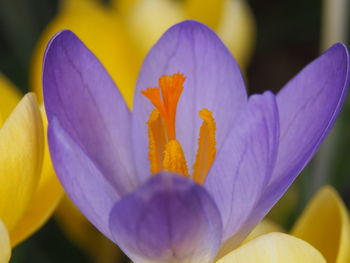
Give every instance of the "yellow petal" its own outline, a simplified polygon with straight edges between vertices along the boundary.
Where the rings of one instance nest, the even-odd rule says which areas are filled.
[[[11,255],[11,249],[9,237],[7,229],[1,219],[0,220],[0,263],[8,263],[10,259]]]
[[[128,104],[131,107],[132,98],[137,75],[141,62],[141,58],[137,53],[137,49],[133,48],[124,29],[114,11],[103,6],[96,1],[88,0],[66,0],[61,10],[57,16],[48,26],[44,31],[36,48],[34,55],[31,76],[31,88],[38,94],[40,103],[42,100],[42,89],[41,85],[42,63],[45,48],[50,38],[59,31],[65,29],[71,29],[83,41],[100,60],[117,84]]]
[[[112,0],[112,4],[119,14],[123,16],[127,16],[129,14],[130,10],[134,8],[134,6],[139,2],[144,0]]]
[[[44,135],[45,141],[44,155],[43,166],[38,187],[28,206],[27,211],[11,233],[11,245],[14,246],[25,239],[43,225],[55,210],[63,194],[63,190],[56,176],[51,162],[46,135],[47,125],[47,121],[44,109],[45,108],[41,107],[41,113],[45,131]]]
[[[229,2],[225,0],[184,0],[184,7],[186,14],[188,18],[194,19],[206,24],[212,28],[215,29],[219,23],[221,17],[224,10],[224,2]],[[233,0],[228,0],[231,1]]]
[[[0,73],[0,95],[1,101],[0,114],[4,121],[7,117],[8,117],[17,104],[20,100],[22,96],[21,94],[15,87],[4,75]]]
[[[217,28],[217,32],[218,34],[234,56],[239,64],[242,68],[246,68],[253,51],[255,43],[255,39],[256,31],[255,21],[252,13],[248,5],[245,0],[224,0],[224,7],[220,22]]]
[[[141,50],[142,59],[163,33],[172,25],[185,19],[184,13],[180,5],[176,1],[166,0],[141,0],[137,1],[134,1],[133,8],[127,9],[128,12],[123,15],[125,25],[135,44]]]
[[[10,233],[22,217],[37,187],[42,166],[43,150],[43,130],[40,112],[33,94],[27,94],[19,103],[1,128],[0,133],[0,217],[4,222]]]
[[[298,220],[291,233],[292,234],[306,241],[315,247],[322,253],[329,263],[346,263],[350,262],[350,229],[348,213],[343,203],[335,190],[329,186],[325,186],[315,196],[308,205],[302,215]]]
[[[256,238],[236,249],[218,261],[218,263],[269,263],[327,263],[319,252],[309,244],[302,240],[286,234],[278,233],[269,233]]]
[[[270,220],[266,219],[264,219],[264,220],[260,222],[246,238],[243,242],[242,244],[244,244],[253,239],[264,234],[270,233],[273,232],[283,232],[283,230],[281,227]]]
[[[143,57],[168,27],[185,19],[194,19],[204,23],[210,26],[216,31],[235,57],[241,67],[246,67],[251,56],[255,41],[255,22],[251,11],[245,0],[220,0],[216,1],[208,0],[184,0],[180,1],[166,0],[115,0],[115,4],[117,11],[121,14],[126,26],[134,41],[135,45],[141,48]]]

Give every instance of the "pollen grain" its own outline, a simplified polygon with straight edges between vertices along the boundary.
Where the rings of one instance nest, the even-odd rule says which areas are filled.
[[[164,170],[167,171],[177,173],[185,176],[189,176],[185,156],[181,146],[179,142],[175,140],[170,140],[166,145],[164,154],[163,165]]]

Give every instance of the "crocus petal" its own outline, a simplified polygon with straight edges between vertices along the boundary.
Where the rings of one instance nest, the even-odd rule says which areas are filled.
[[[158,86],[158,79],[163,75],[171,75],[178,72],[183,73],[186,77],[184,88],[178,105],[177,116],[177,137],[183,147],[189,166],[193,165],[197,143],[197,139],[201,122],[198,112],[205,107],[212,111],[217,125],[217,146],[220,147],[241,108],[246,104],[246,92],[241,74],[236,62],[216,34],[204,25],[194,21],[185,21],[174,26],[167,31],[155,45],[146,58],[142,67],[137,84],[134,100],[133,125],[134,152],[138,165],[138,173],[149,173],[149,164],[147,159],[148,143],[146,122],[153,108],[152,104],[140,93],[142,89]]]
[[[46,135],[48,133],[44,132],[44,145],[45,143],[44,152],[43,165],[38,186],[33,197],[28,205],[26,213],[24,214],[19,222],[11,233],[11,244],[13,247],[25,239],[32,234],[44,224],[52,214],[60,201],[63,194],[63,190],[54,172],[52,165],[48,147]],[[40,108],[44,128],[47,132],[47,121],[43,106]]]
[[[53,213],[59,202],[63,194],[63,190],[58,181],[56,177],[55,173],[42,173],[38,186],[35,193],[28,206],[25,213],[14,229],[11,233],[11,246],[14,247],[15,246],[30,236],[41,227],[42,227]]]
[[[267,92],[262,95],[255,95],[250,98],[246,108],[242,113],[237,120],[237,125],[233,127],[232,131],[228,136],[219,151],[212,167],[208,175],[204,186],[213,197],[221,213],[223,221],[223,238],[226,243],[221,250],[225,252],[230,251],[242,241],[251,229],[248,230],[241,227],[250,219],[249,216],[259,199],[270,178],[277,155],[279,132],[279,124],[277,107],[274,94]]]
[[[1,101],[0,114],[3,120],[5,120],[10,114],[20,100],[21,98],[21,94],[14,86],[4,75],[0,73],[0,95]]]
[[[296,263],[294,262],[303,263],[326,263],[326,261],[318,251],[309,244],[302,240],[282,233],[271,233],[259,237],[249,242],[235,250],[218,261],[217,263],[257,263],[255,262],[264,263]]]
[[[311,244],[321,252],[327,260],[327,262],[342,263],[350,262],[350,224],[347,209],[334,189],[330,186],[326,186],[320,190],[309,204],[306,209],[298,220],[291,233],[295,236],[304,240]]]
[[[278,158],[270,184],[261,202],[257,205],[256,214],[265,214],[276,202],[280,198],[314,154],[332,126],[344,101],[349,83],[349,57],[347,48],[342,44],[336,44],[327,51],[321,56],[306,67],[281,90],[277,96],[277,101],[279,110],[281,125],[281,134]]]
[[[63,128],[57,119],[53,117],[48,128],[48,136],[51,158],[57,175],[67,194],[79,209],[90,221],[98,229],[107,237],[111,237],[108,225],[108,219],[109,213],[113,205],[119,197],[117,192],[101,173],[96,165],[91,160],[82,149],[74,140]]]
[[[132,47],[130,41],[118,16],[111,10],[102,5],[99,1],[91,0],[61,0],[58,15],[51,21],[42,34],[34,53],[30,76],[31,86],[38,96],[41,103],[42,99],[42,64],[45,48],[51,39],[57,32],[67,29],[71,30],[77,34],[99,59],[113,78],[129,106],[131,106],[132,98],[138,72],[143,59],[139,56],[136,48]]]
[[[54,115],[62,126],[73,139],[83,150],[112,185],[116,188],[117,192],[121,195],[133,190],[137,185],[137,181],[132,160],[131,149],[130,112],[112,80],[98,60],[71,31],[62,31],[53,38],[47,49],[44,64],[43,80],[45,105],[49,123]]]
[[[8,263],[10,259],[11,255],[11,250],[10,241],[7,229],[1,219],[0,220],[0,263]]]
[[[0,130],[0,191],[1,195],[0,210],[0,216],[10,233],[15,227],[25,212],[28,205],[37,187],[41,170],[43,157],[43,128],[39,109],[34,97],[32,94],[26,94],[13,111]]]
[[[177,175],[163,173],[153,177],[132,194],[119,201],[113,208],[110,219],[110,226],[115,241],[134,262],[189,262],[193,263],[200,262],[211,262],[215,256],[221,242],[221,235],[222,227],[220,215],[214,202],[204,189],[187,178]]]
[[[44,167],[42,169],[41,174],[37,188],[26,209],[25,213],[20,220],[12,230],[10,239],[12,248],[20,242],[24,240],[42,226],[52,213],[62,195],[63,191],[53,171],[48,151],[47,143],[45,143],[44,158],[43,163]],[[4,75],[0,74],[0,97],[5,99],[2,102],[0,109],[1,115],[6,119],[20,100],[22,95],[16,88]],[[45,123],[46,117],[42,113],[42,119]],[[46,134],[44,133],[44,139]]]

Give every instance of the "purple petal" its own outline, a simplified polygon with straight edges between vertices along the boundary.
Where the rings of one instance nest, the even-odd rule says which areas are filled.
[[[140,73],[134,97],[133,122],[133,136],[136,143],[134,147],[139,173],[149,173],[149,164],[147,159],[148,143],[146,122],[153,108],[150,102],[142,95],[140,91],[149,87],[157,87],[159,78],[163,75],[170,75],[180,72],[186,76],[183,93],[178,104],[177,119],[177,137],[184,149],[189,166],[192,167],[197,147],[197,140],[201,123],[198,113],[202,108],[207,108],[213,112],[217,125],[217,140],[219,148],[241,108],[245,105],[247,98],[243,79],[237,64],[227,49],[214,32],[204,25],[194,21],[185,21],[170,28],[153,47],[145,60]]]
[[[62,31],[53,38],[47,48],[45,56],[43,76],[44,98],[49,123],[54,115],[62,126],[87,155],[107,179],[117,190],[120,196],[137,188],[138,180],[135,175],[131,149],[131,114],[117,88],[108,74],[99,61],[71,31]]]
[[[211,262],[215,257],[221,242],[222,225],[219,212],[215,204],[204,188],[196,184],[191,180],[181,176],[168,173],[163,173],[154,176],[136,191],[130,195],[117,202],[112,211],[110,218],[110,228],[115,241],[134,262],[189,262],[193,263],[200,262]]]
[[[335,120],[338,115],[345,98],[349,84],[349,56],[347,48],[342,44],[336,44],[314,61],[306,67],[281,90],[277,96],[277,101],[279,110],[281,126],[281,134],[278,158],[271,181],[263,199],[259,203],[256,208],[256,214],[263,214],[267,213],[283,194],[316,152],[325,137],[333,125]]]
[[[279,135],[279,123],[277,107],[275,97],[272,93],[267,92],[262,95],[255,95],[249,98],[246,108],[236,120],[236,124],[219,150],[213,165],[208,175],[204,186],[213,197],[220,211],[223,222],[223,241],[229,243],[224,246],[230,245],[230,249],[236,246],[245,236],[241,232],[241,228],[249,218],[250,213],[255,206],[270,179],[277,155]]]
[[[105,178],[100,171],[80,147],[67,133],[61,126],[58,120],[53,117],[48,128],[48,142],[49,142],[51,158],[57,175],[67,194],[79,209],[90,221],[98,229],[107,237],[111,238],[108,222],[109,214],[114,204],[119,198],[118,194],[109,182]]]

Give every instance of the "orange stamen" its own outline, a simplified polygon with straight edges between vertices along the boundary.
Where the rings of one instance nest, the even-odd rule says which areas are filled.
[[[145,90],[141,91],[143,95],[147,97],[158,110],[165,123],[166,130],[167,132],[168,140],[176,140],[176,131],[175,127],[176,119],[176,110],[179,99],[183,90],[183,85],[185,78],[183,74],[177,73],[170,76],[165,75],[159,78],[159,88],[148,88]]]
[[[155,174],[163,170],[163,163],[165,147],[167,141],[166,139],[166,135],[163,121],[160,117],[159,111],[156,109],[154,109],[151,114],[149,119],[147,123],[148,125],[149,147],[148,159],[150,160],[150,169],[152,174]]]
[[[189,176],[188,171],[187,165],[184,153],[180,144],[177,140],[170,140],[166,145],[165,147],[163,163],[163,167],[165,171],[167,171],[177,173],[185,176]]]
[[[151,114],[147,123],[148,127],[149,147],[148,159],[150,160],[150,168],[152,175],[162,171],[167,171],[177,173],[188,177],[190,176],[188,170],[185,155],[181,145],[176,139],[176,111],[178,102],[182,92],[185,79],[184,75],[178,73],[170,76],[162,76],[159,80],[159,87],[155,88],[151,88],[141,91],[144,96],[148,98],[155,107]],[[211,112],[207,109],[202,109],[198,114],[203,120],[200,130],[198,142],[198,149],[195,161],[193,167],[193,172],[192,176],[193,180],[199,184],[203,184],[207,174],[215,158],[216,152],[216,124]]]
[[[195,162],[193,168],[193,174],[192,176],[194,181],[200,184],[204,183],[206,176],[215,158],[216,154],[216,135],[215,137],[216,129],[216,124],[211,112],[207,109],[202,109],[199,113],[200,117],[204,120],[201,126],[200,131],[198,142],[198,148]]]

